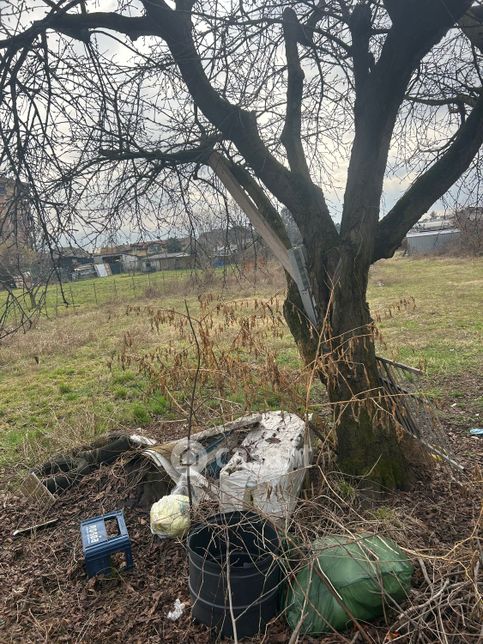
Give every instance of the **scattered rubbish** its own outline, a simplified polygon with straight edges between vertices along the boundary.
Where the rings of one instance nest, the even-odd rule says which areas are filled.
[[[193,601],[192,614],[194,619],[215,629],[223,636],[249,637],[261,631],[266,623],[278,613],[278,599],[280,583],[280,573],[278,559],[280,544],[276,530],[268,521],[253,512],[236,512],[214,515],[205,522],[193,528],[188,538],[189,578],[190,595]]]
[[[172,495],[182,495],[190,497],[189,486],[191,490],[191,501],[194,508],[205,498],[209,495],[214,499],[218,498],[218,495],[213,487],[203,475],[195,471],[191,471],[189,475],[186,471],[182,473],[176,485],[170,493]]]
[[[190,501],[193,509],[207,496],[211,496],[213,500],[217,500],[219,496],[213,487],[204,476],[194,470],[189,473],[184,471],[180,476],[176,485],[169,495],[165,495],[151,506],[150,515],[150,522],[151,532],[162,538],[182,536],[190,525]]]
[[[150,513],[150,524],[151,532],[162,538],[182,536],[190,525],[190,510],[189,497],[181,494],[171,494],[163,497],[158,501],[152,505]]]
[[[250,506],[275,519],[282,519],[290,516],[295,507],[301,487],[312,458],[311,441],[304,421],[294,414],[278,411],[263,414],[258,427],[249,432],[226,465],[220,471],[220,506],[223,511],[240,510]],[[247,487],[251,497],[247,499]]]
[[[156,445],[157,441],[151,438],[144,436],[136,434],[132,434],[128,436],[130,442],[133,447],[144,447]]]
[[[384,606],[388,601],[399,602],[406,598],[410,588],[413,569],[411,562],[400,548],[390,539],[368,534],[350,537],[343,535],[326,536],[313,542],[313,559],[296,576],[287,592],[285,600],[286,615],[289,626],[302,634],[318,635],[336,630],[343,630],[354,620],[369,621],[383,614]]]
[[[24,480],[20,486],[20,490],[23,495],[33,501],[40,511],[46,511],[55,503],[56,498],[38,477],[33,470]]]
[[[69,454],[60,455],[29,473],[21,488],[24,495],[40,501],[47,506],[52,505],[56,499],[56,495],[79,483],[82,478],[102,465],[108,465],[113,463],[125,453],[134,449],[154,444],[156,443],[151,439],[136,435],[111,434],[92,443],[89,449],[77,450]]]
[[[183,463],[187,455],[188,441],[185,437],[177,440],[151,446],[134,456],[127,465],[130,487],[135,489],[135,504],[148,510],[160,497],[170,494],[173,484],[177,484],[181,475],[187,468]],[[261,418],[261,414],[253,414],[194,434],[190,444],[190,449],[195,448],[195,453],[190,455],[195,461],[198,454],[202,461],[190,468],[191,471],[205,472],[215,479],[226,459],[241,442],[249,430],[257,426]]]
[[[185,605],[185,603],[179,602],[181,601],[177,598],[174,603],[174,605],[173,610],[169,611],[167,615],[167,618],[172,621],[176,621],[180,618],[184,611]]]
[[[125,557],[126,569],[132,568],[133,564],[131,545],[122,509],[86,520],[81,522],[80,526],[83,549],[87,573],[89,577],[102,573],[108,573],[111,569],[111,555],[118,553],[123,553]],[[108,534],[108,526],[114,528],[115,534]]]
[[[154,498],[150,506],[150,531],[162,538],[181,537],[188,531],[189,587],[195,619],[217,631],[218,635],[238,638],[254,636],[280,611],[281,566],[280,541],[275,526],[293,514],[305,475],[312,462],[312,438],[306,423],[296,415],[278,411],[248,416],[193,435],[189,441],[185,438],[160,444],[138,435],[112,435],[84,449],[56,458],[30,473],[23,484],[23,493],[35,499],[36,507],[53,505],[58,493],[69,488],[102,464],[111,464],[127,452],[131,452],[123,464],[128,474],[127,488],[132,488],[131,474],[136,477],[135,494],[145,503]],[[313,559],[302,560],[292,576],[282,602],[288,623],[297,635],[319,635],[344,628],[356,620],[369,621],[382,615],[386,601],[397,602],[404,600],[410,588],[412,565],[400,548],[389,539],[367,535],[351,537],[336,535],[316,540],[312,545]],[[127,569],[133,566],[131,544],[122,510],[82,521],[80,526],[87,576],[109,572],[121,553]],[[203,503],[197,516],[205,516],[215,504],[222,512],[191,528],[192,508]],[[13,536],[32,533],[57,523],[58,519],[14,530]],[[174,622],[182,616],[187,605],[176,599],[166,618]],[[386,378],[395,393],[403,389],[389,373]],[[416,414],[404,418],[409,427],[415,428]],[[483,428],[470,428],[470,436],[482,436]],[[399,633],[390,631],[386,635],[387,642],[399,638]],[[410,410],[414,396],[408,393]],[[95,479],[92,489],[97,494]]]
[[[13,537],[19,536],[23,534],[30,533],[34,533],[38,530],[44,529],[44,528],[55,525],[59,521],[58,517],[44,522],[34,525],[27,527],[14,530],[12,534]]]
[[[243,417],[230,423],[195,434],[191,440],[183,439],[149,447],[136,457],[130,464],[131,475],[137,474],[138,500],[144,506],[150,500],[151,531],[162,538],[181,536],[190,526],[190,514],[187,499],[196,507],[205,497],[219,503],[222,512],[255,508],[278,519],[286,518],[293,512],[304,477],[312,456],[310,442],[304,421],[297,416],[279,411]]]

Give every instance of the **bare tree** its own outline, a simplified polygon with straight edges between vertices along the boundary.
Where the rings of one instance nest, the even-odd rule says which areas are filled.
[[[290,277],[284,315],[306,361],[315,365],[327,388],[337,421],[339,463],[344,472],[365,475],[390,488],[407,484],[412,472],[382,394],[375,358],[373,324],[366,298],[369,266],[381,258],[391,257],[410,228],[454,183],[479,177],[480,147],[483,140],[482,43],[482,7],[469,0],[270,0],[262,3],[251,0],[112,0],[110,12],[97,11],[97,2],[87,0],[6,1],[0,45],[1,134],[4,146],[0,162],[32,185],[36,206],[48,240],[60,231],[88,228],[96,234],[108,224],[132,222],[140,227],[169,218],[199,219],[214,202],[226,203],[225,191],[208,167],[213,150],[221,153],[246,195],[287,248],[290,244],[279,212],[283,206],[293,217],[306,249],[310,285],[317,311],[316,327],[306,316],[298,290]],[[405,171],[413,182],[381,219],[384,179]],[[341,172],[347,166],[340,232],[334,225],[327,194],[339,188]]]

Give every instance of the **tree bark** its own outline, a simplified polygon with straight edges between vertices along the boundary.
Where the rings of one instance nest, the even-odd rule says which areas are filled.
[[[322,263],[323,274],[318,275],[316,281],[320,284],[330,284],[331,288],[318,293],[316,297],[321,323],[317,331],[312,330],[304,315],[298,293],[290,281],[284,309],[285,317],[305,362],[316,366],[319,376],[326,387],[333,414],[337,438],[338,465],[343,473],[361,478],[363,484],[380,489],[408,489],[418,475],[418,468],[425,470],[428,460],[421,446],[398,426],[392,409],[393,403],[381,385],[377,368],[374,337],[374,326],[366,299],[369,265],[362,267],[349,247],[345,246],[332,250]]]

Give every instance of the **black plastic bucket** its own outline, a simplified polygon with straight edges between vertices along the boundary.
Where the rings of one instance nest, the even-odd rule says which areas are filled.
[[[278,557],[281,545],[273,525],[255,513],[235,511],[210,517],[205,523],[194,527],[188,536],[189,584],[192,601],[192,615],[194,619],[215,629],[223,635],[233,637],[233,617],[236,625],[237,637],[242,638],[258,633],[271,618],[277,614],[280,576]],[[230,603],[229,586],[231,590],[231,610]]]

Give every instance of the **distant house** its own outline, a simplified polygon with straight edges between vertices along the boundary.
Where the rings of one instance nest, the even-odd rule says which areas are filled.
[[[192,268],[192,256],[187,253],[170,253],[166,252],[138,258],[138,265],[141,271],[146,273],[158,271],[187,269]]]
[[[411,231],[407,235],[407,251],[409,255],[439,253],[452,246],[457,242],[461,234],[459,229],[453,228],[446,228],[444,229]]]
[[[108,246],[101,247],[95,251],[95,255],[119,255],[125,253],[131,253],[133,246],[132,244],[116,244]]]
[[[118,247],[114,249],[105,249],[106,252],[97,252],[93,255],[95,264],[106,264],[109,266],[111,274],[114,275],[120,274],[126,272],[136,272],[138,264],[138,259],[137,255],[131,254],[128,249],[120,251]]]
[[[232,243],[217,247],[212,251],[211,256],[211,265],[215,268],[220,268],[235,263],[240,259],[241,251],[236,243]]]
[[[54,249],[53,256],[54,265],[59,272],[63,280],[72,280],[75,269],[83,265],[92,264],[92,255],[87,251],[81,248],[69,246]]]
[[[185,253],[189,252],[190,244],[191,241],[189,237],[181,238],[176,238],[172,238],[143,241],[130,244],[128,252],[130,252],[138,256],[150,256],[165,253]]]
[[[97,277],[97,273],[93,263],[89,263],[77,266],[73,269],[72,276],[72,280],[77,280],[88,279]]]
[[[197,247],[203,249],[207,254],[211,254],[224,248],[228,249],[236,247],[237,250],[241,250],[247,246],[253,238],[253,233],[251,228],[239,225],[235,225],[228,228],[215,228],[199,234],[196,243]]]
[[[434,231],[438,232],[442,230],[454,228],[454,225],[451,218],[443,217],[433,217],[429,219],[425,219],[421,220],[414,225],[410,232],[425,232]]]
[[[28,187],[27,185],[1,175],[0,178],[0,243],[5,244],[15,244],[19,246],[24,246],[32,248],[34,243],[34,228],[31,214]]]
[[[152,240],[146,241],[133,243],[129,245],[128,252],[134,254],[139,257],[157,254],[167,250],[166,247],[166,240]]]
[[[201,263],[206,262],[215,267],[221,267],[235,262],[239,263],[245,260],[249,260],[256,256],[264,255],[268,252],[261,239],[250,226],[235,225],[227,229],[223,228],[216,228],[212,230],[201,233],[196,241],[195,248],[197,260]]]
[[[430,217],[419,221],[414,226],[408,233],[404,244],[406,251],[409,255],[426,254],[437,254],[456,246],[461,232],[450,217],[439,217],[432,213]]]

